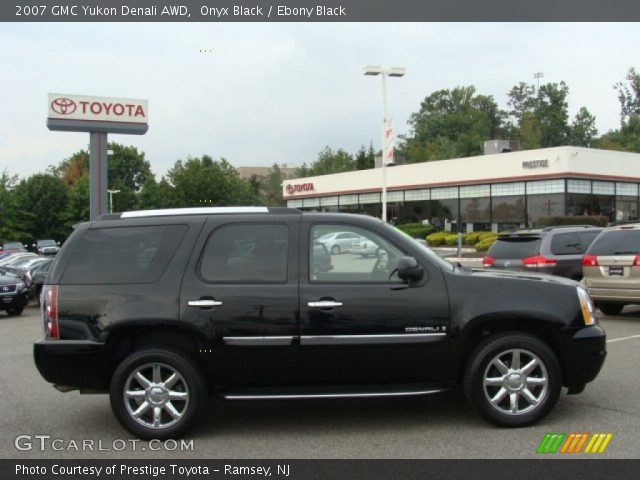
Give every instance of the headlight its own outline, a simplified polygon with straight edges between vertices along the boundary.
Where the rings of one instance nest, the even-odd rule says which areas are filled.
[[[25,288],[25,283],[21,282],[19,282],[16,286],[16,291],[19,291]]]
[[[582,286],[578,286],[577,289],[582,314],[585,325],[593,325],[597,322],[595,314],[595,307],[593,302],[586,288]]]

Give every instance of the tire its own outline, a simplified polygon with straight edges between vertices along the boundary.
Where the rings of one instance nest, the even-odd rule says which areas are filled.
[[[602,302],[604,303],[598,303],[597,305],[601,312],[606,315],[613,316],[620,314],[623,308],[624,308],[624,304],[616,303]]]
[[[41,300],[42,286],[39,286],[35,288],[35,290],[34,295],[36,300],[37,306],[40,307],[41,305]]]
[[[206,386],[202,375],[193,361],[183,353],[162,348],[150,348],[134,352],[125,358],[117,368],[112,378],[110,388],[110,401],[113,412],[122,426],[130,432],[142,439],[164,439],[180,437],[190,428],[200,415],[206,403],[207,395]],[[173,383],[165,389],[163,385],[174,373],[178,375]],[[147,388],[134,376],[138,371],[147,381]],[[156,379],[157,386],[154,390],[154,378],[157,364],[161,367]],[[134,409],[142,412],[138,419],[133,416]],[[137,393],[125,399],[126,390]],[[156,411],[159,411],[159,425],[156,426]],[[146,408],[141,405],[146,404]]]
[[[24,309],[24,305],[16,307],[8,307],[6,311],[9,316],[18,316],[22,314]]]
[[[333,245],[331,249],[331,253],[334,255],[339,255],[341,252],[340,246],[338,245]]]
[[[558,400],[562,384],[562,371],[556,355],[543,341],[534,335],[518,332],[507,332],[490,336],[481,342],[471,355],[464,374],[463,385],[466,398],[472,407],[482,416],[493,424],[503,427],[520,427],[534,424],[546,416]],[[530,364],[533,359],[538,362],[530,372],[523,372],[510,368],[516,352],[518,352],[521,368]],[[502,362],[502,371],[498,371],[496,359]],[[525,390],[529,393],[534,402],[528,401]],[[485,377],[493,381],[485,386]],[[499,400],[493,404],[489,397]],[[515,409],[513,408],[512,397],[515,398]]]

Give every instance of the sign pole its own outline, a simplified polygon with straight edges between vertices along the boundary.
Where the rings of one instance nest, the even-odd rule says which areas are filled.
[[[107,133],[95,132],[90,132],[90,215],[90,221],[96,220],[101,215],[106,213],[107,197]]]

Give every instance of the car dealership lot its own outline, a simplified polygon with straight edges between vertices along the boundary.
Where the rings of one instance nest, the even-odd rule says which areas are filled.
[[[640,458],[640,369],[640,307],[627,307],[619,317],[599,317],[608,335],[608,358],[600,375],[580,396],[562,395],[558,404],[545,420],[533,427],[507,430],[491,426],[470,410],[460,390],[431,397],[366,400],[228,403],[211,399],[208,412],[186,438],[193,439],[193,451],[151,451],[147,442],[140,442],[134,451],[128,439],[133,438],[120,427],[112,414],[107,395],[80,396],[77,392],[64,394],[55,390],[39,376],[32,359],[32,342],[43,337],[38,309],[29,306],[21,317],[10,317],[0,314],[0,458],[78,458],[79,453],[68,445],[72,440],[80,444],[85,440],[94,440],[94,450],[81,455],[86,458],[349,458],[514,458],[541,457],[534,451],[547,432],[610,432],[614,435],[605,453],[600,455],[579,454],[580,457]],[[18,435],[51,435],[65,451],[16,450],[13,442]],[[115,439],[128,441],[124,451],[115,451],[112,447]],[[565,457],[569,455],[554,454],[545,457]],[[110,450],[97,451],[99,445]]]

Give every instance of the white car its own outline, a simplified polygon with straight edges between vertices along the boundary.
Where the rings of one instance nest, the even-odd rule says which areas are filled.
[[[336,255],[343,253],[348,252],[352,249],[354,241],[364,238],[352,232],[332,232],[318,237],[314,242],[324,245],[331,254]]]
[[[364,237],[361,237],[353,241],[350,253],[357,254],[363,257],[366,257],[378,255],[379,245],[369,239]]]

